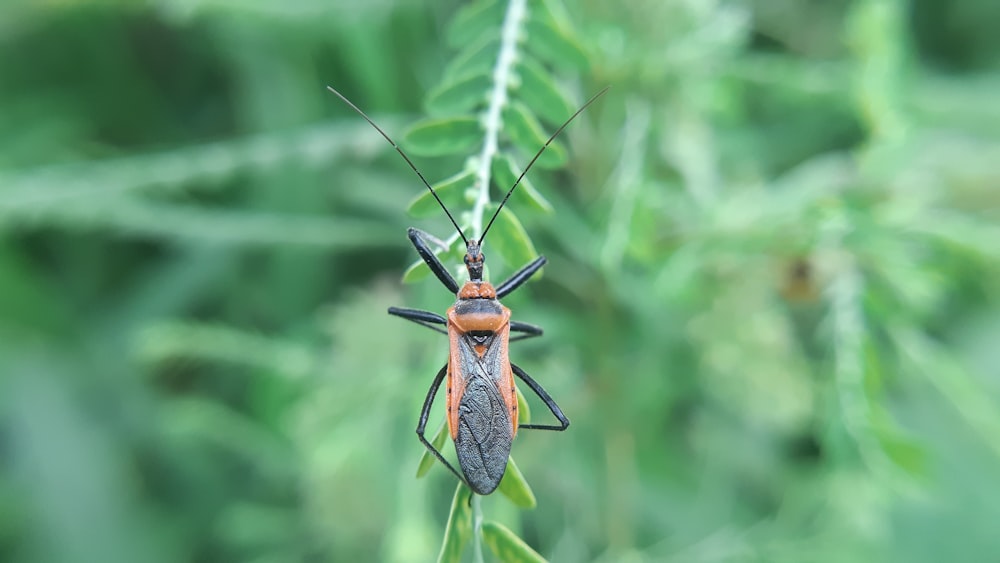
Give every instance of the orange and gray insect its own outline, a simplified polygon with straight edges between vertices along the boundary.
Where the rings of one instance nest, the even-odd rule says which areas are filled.
[[[549,144],[580,113],[608,89],[600,91],[571,116],[544,144],[508,191],[478,240],[468,239],[431,186],[403,151],[363,112],[333,88],[328,88],[369,122],[396,150],[416,173],[444,210],[466,245],[465,263],[470,280],[460,286],[428,246],[426,233],[414,228],[408,229],[408,236],[420,256],[445,287],[458,298],[444,316],[428,311],[391,307],[387,312],[446,334],[449,340],[448,362],[435,376],[424,403],[416,431],[421,443],[476,493],[487,496],[497,488],[505,471],[513,440],[519,430],[515,376],[522,380],[546,405],[558,421],[558,425],[523,424],[520,428],[563,431],[570,422],[555,402],[539,384],[520,368],[509,361],[509,342],[541,335],[543,330],[535,325],[511,320],[511,311],[498,301],[522,285],[547,262],[542,256],[523,267],[496,288],[483,278],[484,257],[481,248],[486,235],[503,206],[527,172]],[[447,422],[462,473],[458,472],[426,438],[425,431],[430,411],[441,384],[446,379]]]

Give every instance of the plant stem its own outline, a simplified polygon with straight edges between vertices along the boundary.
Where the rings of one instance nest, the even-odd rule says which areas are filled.
[[[501,32],[501,44],[493,74],[493,85],[485,118],[485,139],[479,156],[476,182],[479,192],[471,213],[472,236],[478,238],[482,235],[483,216],[490,201],[490,183],[492,162],[498,151],[498,139],[501,126],[501,113],[508,100],[507,94],[512,68],[515,62],[517,41],[526,13],[526,0],[511,0],[507,8]]]
[[[474,542],[474,563],[484,563],[482,548],[481,530],[482,524],[482,514],[480,502],[481,498],[479,495],[473,493],[471,498]]]
[[[860,304],[863,298],[863,280],[852,255],[843,245],[843,239],[852,227],[844,213],[833,210],[823,224],[821,247],[832,259],[838,270],[826,289],[826,295],[831,307],[832,332],[834,349],[833,369],[835,390],[840,410],[841,421],[847,433],[855,442],[863,462],[877,475],[886,476],[891,472],[892,464],[872,434],[871,423],[874,417],[867,396],[864,380],[864,367],[866,328]]]

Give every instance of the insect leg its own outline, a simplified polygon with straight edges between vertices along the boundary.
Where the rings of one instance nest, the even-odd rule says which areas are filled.
[[[511,342],[543,335],[543,328],[527,323],[515,321],[510,321],[510,331],[513,332],[523,333],[510,339]]]
[[[444,317],[433,312],[407,308],[389,307],[388,312],[391,315],[397,316],[411,321],[446,335],[447,331],[432,325],[437,324],[444,325],[448,322]]]
[[[447,364],[438,373],[432,383],[422,409],[416,431],[419,439],[430,452],[454,474],[460,481],[468,486],[467,482],[464,478],[442,455],[425,437],[425,433],[427,422],[434,399],[445,376],[447,371]]]
[[[458,293],[459,289],[459,285],[429,247],[424,238],[423,232],[418,229],[412,227],[408,229],[408,236],[420,256],[439,280],[453,293]]]
[[[538,397],[544,402],[551,412],[559,421],[561,425],[546,425],[530,424],[520,425],[519,428],[538,429],[559,431],[563,431],[569,426],[570,422],[555,402],[541,386],[520,368],[511,362],[511,368],[518,377],[533,390]]]
[[[500,299],[517,289],[544,265],[547,261],[545,257],[540,256],[516,272],[509,278],[500,284],[496,289],[497,299]]]

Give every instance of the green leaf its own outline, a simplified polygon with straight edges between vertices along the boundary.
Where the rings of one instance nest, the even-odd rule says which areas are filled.
[[[446,77],[443,83],[429,92],[426,104],[429,112],[438,115],[453,115],[473,112],[487,100],[492,83],[490,76],[482,72],[476,72],[457,77]]]
[[[495,33],[497,29],[501,26],[504,15],[505,4],[488,0],[464,5],[458,12],[449,25],[446,36],[447,43],[452,47],[459,48],[472,42],[486,33],[491,32]]]
[[[517,506],[524,509],[531,509],[535,508],[537,504],[536,499],[530,487],[512,458],[508,458],[508,460],[505,473],[498,487],[500,492]]]
[[[913,477],[917,477],[926,473],[927,463],[927,451],[919,442],[904,434],[901,430],[894,428],[882,427],[874,429],[875,435],[887,457],[897,466]]]
[[[516,388],[518,411],[519,415],[518,420],[519,425],[530,424],[530,408],[520,388]]]
[[[465,203],[465,189],[473,185],[475,178],[475,170],[466,170],[446,179],[432,186],[438,196],[448,209],[461,209]],[[428,190],[425,190],[412,200],[407,209],[408,214],[414,217],[420,218],[436,216],[444,212],[432,193]]]
[[[427,119],[414,124],[405,134],[403,141],[411,153],[423,156],[440,156],[466,153],[478,145],[481,141],[483,133],[479,119],[471,116]]]
[[[421,259],[410,265],[404,273],[402,277],[402,283],[412,283],[423,280],[430,276],[432,272],[423,260]]]
[[[506,527],[499,523],[491,521],[484,521],[481,528],[483,540],[498,559],[507,563],[546,563],[545,559],[531,548],[521,539]]]
[[[430,451],[425,448],[418,465],[416,476],[419,479],[426,475],[437,459]],[[434,447],[440,452],[446,441],[448,434],[448,429],[447,424],[443,422],[431,442]]]
[[[528,56],[524,56],[517,64],[517,73],[520,79],[520,84],[515,91],[520,99],[547,121],[553,124],[561,124],[573,113],[575,109],[571,102],[564,96],[555,83],[550,74],[542,65]]]
[[[512,194],[510,203],[516,207],[529,206],[546,213],[553,213],[552,204],[540,194],[526,175]],[[521,170],[508,155],[498,155],[494,160],[492,170],[494,181],[504,194],[512,187],[520,174]]]
[[[512,142],[529,155],[533,155],[544,146],[549,137],[533,113],[523,104],[519,102],[513,102],[504,110],[504,131]],[[567,161],[566,149],[557,141],[553,141],[541,154],[536,162],[537,166],[551,169],[563,166]]]
[[[490,73],[495,65],[500,42],[499,31],[486,33],[475,42],[470,44],[455,57],[447,66],[444,73],[445,79],[479,73]]]
[[[871,407],[868,423],[886,456],[898,467],[912,477],[918,477],[925,473],[927,465],[927,454],[921,444],[899,427],[882,405],[884,401],[883,388],[885,377],[885,370],[875,343],[871,338],[864,338],[862,351],[864,392]]]
[[[529,51],[556,67],[574,71],[583,71],[589,67],[589,60],[583,47],[569,31],[558,27],[553,23],[543,18],[535,18],[527,23],[526,28],[527,39],[525,43]]]
[[[506,265],[516,268],[519,268],[537,257],[537,253],[527,233],[515,215],[505,207],[500,212],[491,228],[488,239]],[[537,280],[538,274],[532,278]]]
[[[449,270],[455,276],[456,270],[452,267],[462,263],[465,251],[465,247],[460,242],[457,244],[453,244],[446,250],[440,251],[436,244],[432,245],[435,255]],[[420,281],[433,275],[423,259],[419,259],[410,265],[404,273],[402,279],[403,283],[411,283]]]
[[[444,537],[438,559],[438,563],[460,563],[462,552],[472,533],[472,527],[470,503],[472,493],[470,489],[460,482],[457,487],[452,503]]]

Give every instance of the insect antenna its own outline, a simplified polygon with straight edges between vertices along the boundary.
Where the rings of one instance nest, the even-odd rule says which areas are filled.
[[[359,108],[344,96],[332,87],[326,86],[330,91],[336,95],[359,114],[389,142],[392,146],[402,157],[427,188],[444,211],[456,229],[463,241],[468,247],[468,242],[461,229],[438,195],[415,165],[399,146],[370,118]]]
[[[508,191],[480,237],[477,244],[481,245],[488,231],[494,222],[503,207],[515,189],[520,183],[528,171],[544,151],[550,144],[561,132],[572,121],[590,105],[611,87],[607,86],[593,96],[562,124],[549,138],[533,157],[512,186]]]

